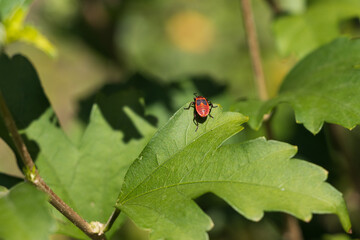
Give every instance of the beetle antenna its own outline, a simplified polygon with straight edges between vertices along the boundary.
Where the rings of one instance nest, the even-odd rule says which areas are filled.
[[[195,97],[198,97],[196,92],[195,94],[194,92]]]

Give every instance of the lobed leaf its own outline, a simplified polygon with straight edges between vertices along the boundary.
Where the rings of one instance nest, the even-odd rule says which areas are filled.
[[[271,109],[281,103],[289,103],[294,109],[297,123],[303,123],[305,127],[311,132],[315,134],[321,130],[324,122],[338,124],[351,129],[360,123],[360,98],[356,96],[360,95],[360,40],[352,40],[345,38],[340,38],[320,48],[309,55],[297,64],[286,77],[280,89],[278,96],[266,102],[243,102],[235,105],[233,109],[249,115],[251,120],[251,127],[255,129],[260,127],[264,114],[268,113]]]
[[[38,120],[32,123],[30,127],[26,129],[26,133],[29,138],[36,141],[39,147],[39,151],[36,161],[40,174],[48,185],[70,206],[88,221],[97,221],[105,223],[110,216],[113,210],[113,206],[118,192],[118,186],[122,184],[124,176],[129,166],[143,148],[154,132],[154,128],[136,114],[129,108],[120,104],[118,106],[124,109],[125,114],[120,116],[112,116],[112,121],[121,121],[120,117],[124,118],[128,117],[140,133],[140,137],[124,142],[124,133],[120,131],[115,131],[105,119],[101,111],[97,105],[93,107],[90,118],[90,122],[86,129],[82,138],[78,145],[74,145],[66,136],[64,132],[56,126],[51,120],[53,113],[49,110]],[[58,214],[59,221],[63,223],[59,232],[79,238],[87,238],[77,230],[74,225],[68,223],[63,217]],[[113,229],[115,230],[121,222],[119,219]]]
[[[296,148],[284,143],[273,141],[267,141],[262,138],[238,144],[222,145],[225,140],[243,129],[242,125],[248,118],[238,113],[227,112],[223,113],[220,108],[214,108],[213,113],[214,119],[209,118],[199,126],[198,132],[194,131],[195,127],[192,121],[193,112],[180,109],[154,136],[137,159],[130,167],[127,173],[116,205],[139,226],[151,230],[151,239],[209,239],[206,233],[213,225],[211,219],[196,205],[193,199],[207,192],[212,192],[225,200],[237,211],[249,219],[256,221],[261,219],[264,211],[284,211],[292,214],[303,220],[309,221],[313,213],[334,213],[338,215],[345,229],[350,230],[350,223],[345,204],[341,194],[328,184],[323,182],[328,174],[324,169],[301,160],[289,160],[296,152]]]
[[[21,183],[9,190],[5,190],[0,185],[0,238],[8,240],[30,240],[49,239],[50,234],[54,232],[56,227],[55,222],[50,214],[47,201],[47,196],[43,193],[37,190],[28,183]]]

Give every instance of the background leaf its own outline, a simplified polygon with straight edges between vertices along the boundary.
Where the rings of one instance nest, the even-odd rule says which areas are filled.
[[[123,178],[129,166],[136,157],[152,135],[155,129],[144,120],[119,101],[115,101],[117,97],[111,97],[112,103],[118,107],[123,109],[123,113],[120,115],[118,110],[110,117],[113,122],[120,121],[126,117],[130,118],[130,122],[134,125],[139,134],[138,138],[130,138],[125,142],[125,134],[121,131],[115,131],[105,119],[99,107],[95,104],[92,110],[89,123],[80,141],[77,145],[73,144],[59,128],[51,121],[53,114],[51,111],[47,111],[40,119],[36,121],[26,130],[27,136],[31,139],[36,141],[39,147],[39,151],[36,161],[38,167],[41,175],[45,181],[63,200],[88,221],[99,221],[105,223],[111,214],[119,188],[123,181]],[[84,235],[76,233],[75,226],[65,223],[60,231],[66,234],[75,236],[79,238],[84,238]],[[121,220],[119,220],[113,229],[115,231]]]
[[[50,214],[47,201],[47,196],[28,183],[20,183],[7,192],[1,191],[0,198],[0,238],[8,240],[16,240],[20,239],[27,240],[49,239],[51,233],[55,232],[55,222]]]
[[[294,109],[297,123],[303,123],[308,130],[315,134],[319,132],[323,125],[324,121],[341,125],[347,128],[351,129],[360,123],[360,98],[356,97],[360,92],[360,41],[344,38],[340,38],[318,49],[297,64],[286,77],[280,89],[278,96],[262,104],[257,102],[255,106],[252,102],[244,102],[240,103],[233,108],[245,114],[249,114],[251,121],[251,126],[256,129],[260,127],[263,116],[279,103],[289,103]],[[257,106],[257,110],[252,108]]]
[[[239,70],[250,64],[247,58],[242,56],[237,50],[243,39],[243,34],[241,26],[240,4],[236,2],[222,2],[211,0],[205,3],[200,1],[192,2],[181,0],[171,1],[157,0],[149,4],[145,1],[131,1],[126,6],[126,10],[119,23],[117,34],[117,42],[121,55],[125,54],[127,63],[131,68],[160,78],[164,80],[175,80],[180,77],[209,75],[216,79],[230,78],[234,77],[239,81],[246,81],[242,78],[251,78],[248,72]]]
[[[300,58],[323,44],[327,43],[342,34],[340,26],[340,22],[356,17],[360,17],[360,2],[356,0],[344,0],[340,1],[334,0],[316,0],[311,2],[306,12],[302,14],[286,16],[281,17],[275,20],[273,26],[279,50],[284,54],[294,54]]]
[[[326,178],[327,172],[318,166],[299,160],[289,160],[296,152],[296,148],[284,143],[273,141],[267,141],[262,138],[240,144],[231,144],[223,145],[223,142],[234,134],[242,130],[241,124],[248,120],[243,115],[229,112],[223,113],[220,108],[215,108],[213,113],[214,119],[209,119],[199,126],[199,132],[194,132],[195,127],[192,121],[192,112],[181,109],[173,116],[165,126],[158,131],[137,159],[131,166],[125,178],[124,184],[118,199],[117,206],[137,224],[142,228],[151,229],[151,239],[208,239],[205,231],[210,230],[213,224],[195,203],[193,199],[207,192],[211,192],[222,198],[236,210],[249,219],[257,221],[261,219],[265,210],[272,211],[284,211],[292,214],[303,220],[310,221],[312,213],[337,213],[345,230],[350,230],[350,223],[345,204],[341,194],[328,184],[323,182]]]
[[[21,8],[26,9],[30,3],[34,0],[0,0],[0,21],[1,21],[8,17],[14,12],[16,8]]]

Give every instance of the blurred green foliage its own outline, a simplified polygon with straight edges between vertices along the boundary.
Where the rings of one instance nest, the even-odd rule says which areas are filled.
[[[311,2],[307,10],[303,13],[281,17],[274,22],[274,30],[277,40],[277,44],[281,52],[286,55],[290,54],[294,54],[298,57],[301,57],[323,44],[327,43],[340,35],[353,35],[360,16],[360,2],[356,0],[344,0],[340,1],[334,0],[317,0]],[[352,21],[353,25],[347,24],[340,24],[347,21]]]
[[[158,127],[162,126],[176,110],[192,99],[195,91],[227,109],[238,100],[257,99],[250,61],[243,28],[239,1],[218,1],[156,0],[151,2],[143,0],[99,0],[87,1],[65,0],[37,0],[28,8],[32,1],[16,0],[0,0],[0,49],[5,49],[7,56],[20,52],[28,57],[15,56],[9,57],[2,55],[0,66],[1,75],[22,80],[39,80],[58,118],[48,116],[37,128],[41,130],[43,124],[50,124],[58,136],[63,134],[64,143],[71,148],[80,144],[88,123],[95,124],[94,116],[90,117],[92,106],[95,101],[101,101],[100,89],[105,94],[126,93],[121,101],[152,125]],[[280,13],[274,13],[265,1],[252,1],[269,95],[276,96],[280,85],[288,71],[305,55],[316,48],[342,35],[353,37],[360,36],[359,1],[355,0],[332,1],[328,0],[277,0]],[[358,143],[360,139],[359,126],[352,131],[327,125],[315,137],[301,126],[295,124],[294,111],[287,105],[282,105],[274,110],[271,122],[273,137],[299,146],[298,157],[320,165],[330,172],[329,182],[344,193],[353,226],[353,239],[360,236],[359,174],[360,168]],[[198,204],[214,221],[215,227],[210,233],[210,239],[280,239],[283,234],[285,221],[279,213],[266,214],[264,219],[258,223],[251,222],[235,212],[222,200],[208,193],[197,200]],[[337,219],[326,216],[317,216],[309,223],[300,223],[304,239],[351,239],[347,236],[335,234],[343,232]],[[128,118],[113,122],[113,115],[125,116],[128,112],[122,108],[114,110],[99,107],[110,118],[100,120],[106,127],[115,129],[119,138],[125,145],[135,141],[143,141],[143,136]],[[36,96],[29,96],[23,99],[40,110],[19,109],[19,113],[29,111],[25,118],[18,118],[27,126],[26,121],[37,119],[44,110],[44,94],[41,90]],[[147,239],[148,235],[128,221],[115,235],[113,239]],[[1,168],[0,181],[8,188],[19,182],[18,171]],[[248,140],[265,134],[264,127],[256,132],[247,127],[242,134],[230,139],[226,144],[240,140]],[[15,166],[15,160],[5,143],[0,141],[0,151],[5,148],[0,167],[6,165],[9,158]],[[55,50],[48,39],[57,47],[58,57],[53,59],[23,42],[29,42],[50,55],[55,55]],[[20,73],[11,67],[14,60],[28,66],[27,71]],[[26,96],[26,92],[15,93],[9,90],[9,96],[14,98]],[[32,154],[39,154],[39,148],[36,144],[31,147]],[[46,164],[46,157],[40,155],[39,165]],[[65,226],[61,231],[69,233],[74,228]],[[46,37],[30,27],[28,23],[40,30]],[[63,129],[64,133],[57,127],[59,123]],[[40,85],[30,84],[31,89]],[[83,172],[89,167],[83,164]],[[1,122],[0,131],[4,128]],[[10,141],[3,139],[11,146]],[[0,82],[7,79],[2,77]]]
[[[33,186],[28,183],[21,183],[9,190],[1,189],[0,208],[2,213],[0,217],[0,235],[2,239],[16,240],[21,239],[33,240],[42,239],[48,239],[51,233],[55,230],[56,226],[55,222],[50,213],[47,203],[47,197],[44,193],[40,192]],[[30,199],[29,196],[33,196]]]

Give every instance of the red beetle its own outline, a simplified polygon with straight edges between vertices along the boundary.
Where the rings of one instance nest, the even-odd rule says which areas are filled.
[[[199,123],[197,120],[197,115],[202,118],[206,118],[209,115],[212,119],[211,112],[212,108],[215,108],[219,106],[213,106],[213,104],[203,96],[197,96],[196,92],[195,94],[194,92],[195,97],[193,102],[191,102],[187,108],[183,108],[186,110],[188,110],[191,108],[189,107],[195,106],[194,109],[194,116],[193,121],[196,126],[197,126],[195,131],[199,130],[198,129]]]

